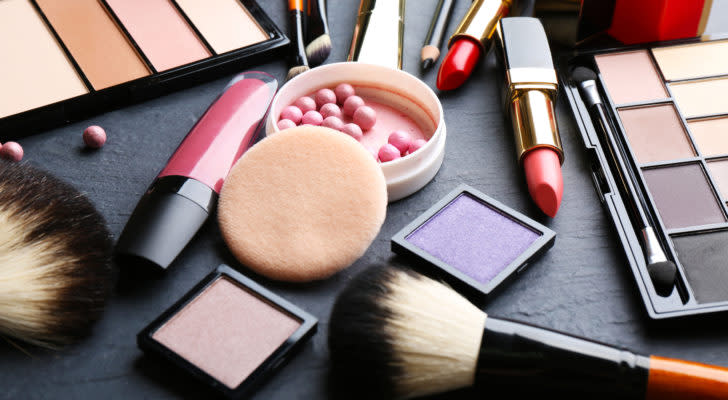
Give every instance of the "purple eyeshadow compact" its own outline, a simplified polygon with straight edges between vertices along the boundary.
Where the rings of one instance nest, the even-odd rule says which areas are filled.
[[[147,353],[168,361],[193,375],[210,387],[228,398],[239,398],[248,394],[287,360],[298,346],[315,332],[317,323],[316,318],[267,290],[228,266],[222,264],[206,277],[180,300],[142,331],[137,336],[138,346]]]
[[[539,223],[468,186],[461,185],[394,236],[392,240],[392,250],[399,254],[412,257],[433,269],[435,273],[457,289],[466,291],[477,298],[484,298],[507,279],[521,272],[530,262],[552,246],[555,239],[555,232]]]

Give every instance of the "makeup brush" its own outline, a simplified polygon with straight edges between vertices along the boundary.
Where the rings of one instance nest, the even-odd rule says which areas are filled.
[[[328,24],[326,0],[308,0],[307,7],[307,24],[306,28],[307,38],[307,45],[305,49],[310,65],[317,66],[323,63],[328,57],[331,51],[332,47]]]
[[[442,44],[446,28],[454,7],[455,0],[439,0],[423,46],[421,50],[421,65],[422,69],[428,69],[436,62],[440,55],[440,48]]]
[[[579,395],[583,398],[640,399],[728,399],[728,369],[720,367],[652,356],[644,356],[600,343],[523,323],[490,317],[449,287],[413,271],[388,267],[373,267],[353,279],[338,297],[330,316],[329,334],[332,380],[356,397],[374,399],[419,397],[473,386],[489,394],[505,392],[513,399],[526,392],[542,397],[546,394]]]
[[[591,70],[585,67],[576,67],[572,73],[572,78],[578,85],[588,109],[593,123],[602,141],[606,142],[608,152],[616,169],[616,175],[617,181],[623,194],[623,199],[629,208],[634,222],[639,230],[638,235],[642,241],[647,265],[647,270],[656,292],[662,296],[667,296],[672,292],[677,275],[677,266],[669,260],[664,252],[654,228],[655,224],[647,210],[647,204],[644,194],[638,189],[639,185],[633,171],[629,166],[627,151],[614,134],[596,86],[596,74]]]
[[[289,20],[291,41],[290,48],[290,59],[289,63],[291,66],[285,80],[289,80],[298,75],[310,69],[304,46],[303,25],[303,0],[288,0],[289,10]]]
[[[89,333],[93,322],[99,318],[110,290],[112,277],[111,258],[111,236],[103,219],[86,197],[72,187],[49,174],[25,164],[0,161],[0,335],[20,339],[29,343],[52,348],[75,341]]]

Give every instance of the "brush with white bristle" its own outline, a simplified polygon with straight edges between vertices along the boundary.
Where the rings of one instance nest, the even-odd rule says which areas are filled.
[[[111,237],[102,218],[88,199],[71,186],[44,172],[24,164],[0,161],[0,336],[19,339],[27,343],[53,348],[76,341],[90,332],[93,322],[99,318],[110,291],[112,278],[111,257]]]
[[[643,356],[604,344],[523,323],[489,317],[459,294],[443,284],[409,270],[377,267],[364,271],[347,286],[336,301],[330,318],[329,335],[332,381],[351,398],[374,399],[411,398],[435,394],[473,386],[482,394],[507,392],[512,399],[522,395],[578,395],[587,398],[636,399],[715,399],[728,398],[728,369],[720,367],[652,356]]]
[[[310,65],[317,66],[323,63],[331,53],[332,45],[328,24],[326,0],[308,0],[307,14],[307,45],[305,49]]]

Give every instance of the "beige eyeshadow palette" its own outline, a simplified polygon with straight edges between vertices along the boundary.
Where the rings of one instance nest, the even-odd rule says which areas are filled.
[[[253,0],[4,0],[0,4],[0,52],[3,60],[0,64],[0,137],[5,138],[25,135],[41,129],[84,118],[107,109],[146,99],[239,70],[243,66],[259,62],[283,49],[290,41]]]
[[[214,391],[228,398],[241,398],[249,394],[288,360],[302,343],[315,333],[317,325],[315,317],[278,296],[226,265],[220,265],[175,304],[137,335],[138,346],[147,353],[175,365],[195,377]]]
[[[617,230],[649,315],[655,319],[694,315],[728,310],[728,100],[724,94],[728,88],[728,40],[659,43],[648,46],[586,52],[560,60],[560,72],[566,95],[592,160],[595,185]],[[661,293],[650,278],[643,246],[649,246],[630,216],[629,205],[641,201],[620,190],[619,181],[631,176],[648,216],[652,221],[659,247],[676,267],[674,289]],[[604,108],[605,123],[596,123],[590,111],[592,100],[584,96],[584,83],[575,82],[571,75],[576,67],[585,67],[595,72],[595,85]],[[615,146],[604,142],[617,142],[625,161],[623,165],[617,165],[610,153]],[[599,134],[610,126],[609,141]]]

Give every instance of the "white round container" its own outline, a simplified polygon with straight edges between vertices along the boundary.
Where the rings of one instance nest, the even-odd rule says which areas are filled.
[[[406,72],[377,65],[354,62],[342,62],[319,66],[295,77],[282,86],[273,100],[266,124],[266,136],[278,132],[277,124],[281,110],[302,96],[309,95],[324,87],[333,88],[341,82],[349,83],[356,87],[358,95],[390,106],[403,112],[422,127],[426,136],[431,135],[425,145],[415,152],[398,159],[380,164],[387,183],[388,197],[390,202],[409,196],[423,187],[435,176],[443,161],[446,138],[446,130],[442,106],[436,94],[421,80]]]

